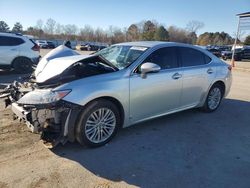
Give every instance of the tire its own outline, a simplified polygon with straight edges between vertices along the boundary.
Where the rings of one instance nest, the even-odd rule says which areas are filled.
[[[207,96],[206,100],[202,108],[203,111],[208,112],[212,112],[216,110],[219,106],[223,97],[224,93],[222,86],[219,84],[214,84],[210,89]]]
[[[32,65],[32,61],[29,59],[25,57],[19,57],[15,59],[12,64],[13,67],[15,72],[20,74],[23,73],[31,73],[33,70]]]
[[[76,127],[76,138],[78,142],[82,145],[85,145],[89,147],[97,147],[102,146],[109,142],[116,134],[118,130],[121,126],[121,119],[119,111],[116,105],[113,103],[107,100],[101,99],[102,100],[97,100],[92,102],[86,106],[86,107],[80,115],[78,123]],[[103,121],[98,120],[97,116],[98,117],[102,117]],[[102,114],[103,116],[100,115]],[[105,117],[106,114],[106,119]]]

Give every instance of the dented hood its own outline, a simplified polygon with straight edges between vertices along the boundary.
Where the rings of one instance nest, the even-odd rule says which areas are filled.
[[[73,50],[62,45],[58,47],[51,51],[41,59],[36,68],[35,73],[36,81],[40,83],[45,81],[55,76],[60,74],[66,69],[74,63],[86,58],[90,56],[88,55],[80,55],[76,52]]]
[[[36,82],[41,83],[55,76],[60,74],[70,66],[75,63],[88,57],[91,57],[88,55],[74,55],[74,56],[58,58],[53,59],[49,61],[42,71],[37,74],[36,78]]]

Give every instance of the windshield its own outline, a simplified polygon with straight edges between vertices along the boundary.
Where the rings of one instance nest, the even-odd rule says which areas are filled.
[[[131,64],[143,54],[147,49],[146,47],[135,46],[131,46],[115,45],[117,46],[112,46],[104,49],[96,53],[96,55],[100,55],[111,63],[120,70],[125,68]]]

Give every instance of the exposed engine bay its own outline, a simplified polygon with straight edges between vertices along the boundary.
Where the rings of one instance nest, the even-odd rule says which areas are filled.
[[[44,144],[50,149],[60,143],[64,144],[68,141],[74,141],[74,131],[70,124],[76,124],[78,115],[83,108],[82,106],[65,101],[61,99],[72,91],[71,90],[55,91],[53,89],[61,85],[69,82],[87,77],[113,72],[119,70],[101,56],[94,55],[84,56],[75,54],[76,52],[64,46],[59,46],[48,54],[39,62],[36,70],[31,76],[22,78],[20,81],[15,81],[4,89],[0,94],[0,98],[5,98],[5,106],[11,106],[14,118],[24,121],[32,132],[41,134],[41,138]],[[50,75],[45,79],[44,74]],[[55,67],[53,71],[52,65]],[[66,60],[63,59],[64,56]]]

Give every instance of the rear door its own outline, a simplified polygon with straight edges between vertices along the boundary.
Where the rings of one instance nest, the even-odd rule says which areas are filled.
[[[14,58],[18,56],[19,54],[19,50],[18,46],[24,43],[24,42],[21,38],[8,36],[0,36],[0,64],[3,65],[10,65]]]
[[[137,122],[141,120],[166,113],[179,107],[180,103],[180,99],[182,86],[182,79],[181,75],[182,73],[181,69],[178,64],[176,51],[176,47],[166,47],[155,51],[145,59],[143,63],[148,62],[158,64],[161,68],[160,72],[154,73],[148,73],[146,78],[142,78],[139,71],[140,67],[131,75],[130,80],[130,118],[132,122]]]
[[[183,86],[181,100],[181,106],[182,108],[186,108],[195,106],[200,102],[202,97],[206,92],[208,88],[211,81],[215,76],[216,71],[214,67],[210,64],[211,60],[207,55],[200,51],[192,48],[186,47],[179,47],[178,50],[179,55],[183,69],[183,75],[182,73],[183,81]]]

